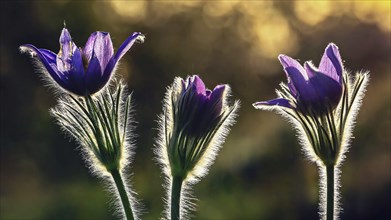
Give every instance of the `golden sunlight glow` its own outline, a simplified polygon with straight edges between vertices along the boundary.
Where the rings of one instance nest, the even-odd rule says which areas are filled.
[[[110,1],[111,7],[122,17],[130,18],[134,21],[137,21],[145,19],[146,15],[146,9],[147,3],[143,1],[134,1],[130,2],[124,1]]]
[[[332,13],[331,2],[327,1],[295,1],[294,4],[294,11],[297,18],[304,23],[305,23],[311,26],[315,26],[323,21]]]
[[[219,17],[224,16],[230,13],[233,9],[233,8],[237,6],[238,2],[230,2],[232,1],[225,2],[209,1],[204,5],[203,9],[204,13],[205,13],[210,16],[215,17]]]
[[[294,53],[297,48],[297,36],[284,16],[273,6],[272,2],[266,1],[260,2],[242,2],[238,5],[238,9],[243,16],[240,20],[237,30],[243,40],[249,42],[252,46],[251,52],[256,56],[260,56],[272,59],[274,59],[281,53]]]
[[[267,58],[275,59],[278,54],[283,53],[294,54],[298,49],[298,36],[294,30],[295,18],[291,22],[290,14],[285,14],[285,12],[272,1],[226,1],[222,2],[214,1],[205,1],[196,0],[192,1],[167,1],[157,2],[135,1],[131,2],[123,1],[111,1],[109,5],[122,17],[131,18],[131,20],[141,21],[148,25],[161,25],[163,20],[178,14],[188,14],[193,17],[193,10],[201,10],[200,22],[190,23],[188,27],[192,32],[197,33],[204,31],[203,27],[206,26],[217,30],[224,27],[228,27],[240,35],[242,39],[252,45],[251,53]],[[345,1],[341,2],[325,1],[292,1],[294,15],[299,21],[312,27],[319,25],[330,17],[340,17],[347,16],[366,23],[375,24],[382,30],[386,32],[391,32],[390,15],[391,3],[387,1],[380,1],[370,2],[363,1],[355,2]],[[338,25],[337,21],[330,19],[331,25]],[[206,37],[201,39],[201,41],[206,40]]]
[[[281,53],[292,53],[296,48],[297,42],[297,38],[295,32],[291,28],[287,20],[276,11],[271,11],[262,19],[257,18],[253,24],[252,30],[255,34],[255,39],[254,43],[257,45],[257,49],[259,53],[263,56],[269,58],[274,59]]]
[[[354,2],[354,15],[360,20],[367,23],[376,23],[382,30],[387,32],[391,31],[391,14],[391,2],[389,1],[362,1],[358,2]]]
[[[195,0],[193,1],[161,1],[149,2],[149,6],[151,10],[150,16],[152,16],[147,19],[151,19],[154,22],[158,21],[163,18],[168,18],[174,15],[191,11],[191,9],[195,8],[200,5],[200,1],[199,0]]]
[[[265,10],[273,9],[273,2],[271,1],[253,1],[255,2],[249,1],[242,1],[238,7],[239,9],[244,15],[258,17],[263,17],[265,16],[264,13]]]

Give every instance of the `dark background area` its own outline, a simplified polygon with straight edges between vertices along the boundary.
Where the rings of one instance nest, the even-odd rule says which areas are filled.
[[[294,1],[290,2],[254,1],[162,1],[158,2],[97,1],[1,1],[0,81],[1,121],[0,219],[113,219],[109,198],[100,180],[90,174],[82,159],[75,143],[66,138],[47,111],[56,105],[56,100],[51,91],[44,87],[28,56],[20,54],[18,46],[28,43],[57,52],[59,48],[58,39],[65,20],[76,45],[83,46],[91,33],[98,30],[110,32],[115,49],[133,32],[138,31],[146,34],[147,38],[144,44],[134,46],[124,57],[117,73],[125,78],[134,95],[137,126],[137,148],[134,162],[128,172],[133,174],[133,187],[145,208],[143,219],[158,219],[163,209],[163,177],[153,158],[154,139],[157,134],[157,116],[160,112],[165,89],[175,77],[199,74],[209,89],[220,83],[229,83],[233,90],[233,99],[240,99],[242,104],[237,121],[208,175],[194,187],[194,194],[198,199],[194,219],[318,219],[318,176],[317,167],[305,160],[293,130],[287,122],[275,113],[256,111],[251,103],[276,97],[274,90],[281,81],[287,81],[277,58],[278,54],[283,53],[302,61],[311,60],[317,65],[327,44],[332,41],[338,45],[346,68],[353,72],[370,69],[371,80],[358,117],[350,150],[342,167],[341,187],[342,219],[390,219],[390,193],[391,189],[390,160],[391,131],[390,118],[390,56],[391,6],[389,1]]]

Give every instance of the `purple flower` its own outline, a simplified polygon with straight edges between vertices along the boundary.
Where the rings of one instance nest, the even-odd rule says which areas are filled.
[[[231,90],[229,85],[218,85],[212,90],[207,89],[203,81],[196,75],[185,78],[176,77],[173,84],[168,88],[165,99],[163,109],[163,114],[160,121],[160,137],[158,142],[159,148],[157,154],[164,166],[171,169],[165,171],[168,176],[180,176],[185,180],[190,172],[192,177],[200,177],[204,175],[209,165],[211,164],[228,132],[228,128],[233,124],[236,113],[239,107],[239,101],[234,102],[231,106],[228,102],[228,98]],[[198,163],[202,158],[205,158],[202,163]]]
[[[369,80],[369,76],[368,72],[357,72],[354,77],[344,70],[338,48],[335,44],[330,43],[326,48],[320,63],[319,68],[315,68],[310,62],[305,62],[303,67],[295,60],[285,55],[280,55],[279,59],[284,68],[288,78],[288,84],[280,83],[281,89],[276,90],[278,98],[273,100],[262,102],[258,102],[253,104],[256,109],[276,111],[290,121],[298,133],[298,137],[305,153],[308,159],[317,163],[321,171],[320,180],[320,219],[338,219],[339,209],[339,185],[340,167],[348,148],[356,118],[359,109]]]
[[[109,81],[113,73],[118,62],[121,58],[132,46],[137,41],[143,42],[144,37],[141,33],[136,32],[126,39],[115,55],[112,43],[109,33],[100,31],[92,33],[84,47],[79,49],[72,40],[70,34],[66,28],[63,28],[59,41],[60,43],[60,50],[57,55],[51,51],[46,49],[40,49],[30,44],[25,44],[20,47],[22,51],[29,51],[33,56],[37,56],[39,62],[49,74],[52,79],[61,87],[66,90],[77,95],[82,96],[93,94],[97,92],[105,86]]]
[[[208,127],[210,127],[209,123],[213,123],[214,120],[221,115],[223,111],[224,93],[227,85],[219,85],[214,88],[213,91],[206,89],[205,85],[201,79],[197,75],[190,77],[188,77],[186,81],[182,79],[181,81],[182,87],[180,97],[178,101],[178,118],[179,126],[188,132],[192,134],[195,134]]]
[[[213,163],[237,115],[236,113],[240,105],[238,100],[231,105],[228,101],[231,89],[229,85],[218,85],[212,90],[207,89],[201,79],[196,75],[185,78],[176,77],[173,84],[168,88],[164,99],[163,112],[159,119],[159,136],[157,140],[157,146],[155,153],[166,177],[166,183],[172,185],[166,187],[167,191],[167,201],[171,200],[166,207],[167,219],[180,219],[184,218],[184,211],[187,208],[182,206],[188,203],[185,194],[182,189],[189,189],[190,183],[194,184],[207,174],[209,168]]]
[[[282,97],[273,100],[255,103],[254,107],[269,106],[280,106],[290,108],[294,108],[301,107],[305,109],[311,108],[319,112],[327,111],[328,106],[335,108],[340,101],[343,89],[343,79],[342,75],[343,71],[343,67],[338,48],[335,44],[330,43],[326,48],[320,63],[319,68],[314,67],[310,61],[304,62],[304,67],[295,60],[285,55],[279,55],[279,59],[286,73],[288,80],[288,86],[290,94],[294,99]]]

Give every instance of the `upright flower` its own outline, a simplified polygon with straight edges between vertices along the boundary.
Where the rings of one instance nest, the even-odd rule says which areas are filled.
[[[163,171],[167,178],[170,185],[168,192],[168,197],[171,202],[167,208],[167,218],[176,219],[185,218],[186,207],[182,206],[186,203],[182,197],[186,194],[181,189],[188,187],[188,183],[195,183],[207,173],[209,167],[213,162],[228,132],[228,128],[233,124],[239,105],[239,100],[232,105],[228,105],[228,98],[230,94],[230,87],[227,85],[218,85],[212,91],[205,88],[203,81],[197,75],[189,77],[185,80],[179,77],[175,78],[173,85],[167,89],[166,97],[164,101],[163,112],[159,122],[160,133],[156,153],[162,165]]]
[[[67,91],[80,96],[90,95],[95,93],[102,89],[109,81],[113,73],[118,62],[122,57],[132,46],[136,42],[144,42],[144,35],[138,32],[134,33],[126,39],[115,54],[114,53],[112,42],[109,33],[99,31],[92,33],[84,47],[79,49],[72,40],[70,33],[66,28],[63,28],[59,41],[60,45],[60,49],[57,55],[51,51],[46,49],[39,49],[33,45],[29,44],[25,44],[20,47],[21,51],[28,51],[34,58],[35,56],[43,71],[48,73],[50,81]]]
[[[300,140],[304,150],[311,161],[316,162],[319,167],[321,173],[320,188],[320,194],[321,200],[320,204],[321,218],[329,220],[338,218],[339,208],[338,197],[339,168],[346,152],[351,138],[353,125],[363,97],[369,78],[368,72],[363,73],[361,72],[356,73],[355,79],[344,69],[338,48],[335,44],[331,43],[326,48],[320,63],[319,68],[314,67],[311,62],[305,62],[303,67],[295,60],[285,55],[280,55],[279,59],[286,73],[288,80],[288,84],[280,83],[281,89],[277,91],[278,98],[273,100],[258,102],[253,104],[256,109],[267,110],[275,110],[290,120],[298,131]]]
[[[116,90],[106,87],[112,76],[118,62],[121,58],[132,46],[136,41],[143,42],[145,36],[135,31],[120,47],[115,55],[109,33],[103,32],[94,32],[89,38],[84,48],[78,48],[72,40],[68,30],[63,28],[60,38],[60,50],[57,55],[47,49],[39,49],[30,44],[22,45],[20,49],[31,53],[46,74],[47,78],[57,88],[61,88],[68,92],[60,96],[57,106],[51,110],[51,114],[62,128],[80,144],[85,159],[93,173],[105,178],[115,186],[109,189],[118,189],[115,193],[118,201],[122,202],[122,207],[117,209],[124,218],[131,219],[137,218],[137,212],[134,208],[136,202],[132,198],[132,192],[123,179],[124,168],[130,161],[132,155],[131,133],[132,133],[130,116],[131,108],[131,96],[127,94],[125,87],[122,83],[116,83]]]
[[[286,73],[288,80],[289,95],[293,98],[292,100],[285,98],[280,98],[264,102],[256,103],[256,106],[269,105],[278,105],[290,108],[299,108],[304,111],[313,111],[319,114],[326,113],[327,111],[326,107],[334,108],[339,104],[343,89],[343,67],[340,55],[337,46],[331,43],[326,49],[318,69],[314,67],[310,61],[304,62],[304,68],[295,60],[285,55],[279,55],[279,59]]]

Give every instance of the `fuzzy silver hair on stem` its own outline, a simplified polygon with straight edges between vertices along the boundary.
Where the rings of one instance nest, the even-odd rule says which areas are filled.
[[[368,72],[357,72],[353,78],[343,67],[341,59],[337,45],[330,43],[326,49],[318,69],[313,66],[311,62],[306,62],[304,68],[295,60],[285,55],[280,55],[279,58],[288,77],[288,84],[280,83],[281,89],[276,91],[279,98],[273,100],[254,103],[254,108],[262,110],[273,110],[281,114],[284,118],[288,119],[297,131],[298,137],[304,152],[310,161],[316,162],[319,168],[320,178],[320,199],[319,212],[321,219],[326,220],[338,219],[340,210],[339,197],[340,199],[339,191],[340,167],[348,149],[349,143],[352,137],[352,132],[357,114],[362,102],[363,97],[369,80],[369,76]]]
[[[126,88],[122,83],[117,83],[116,89],[112,91],[108,88],[92,96],[78,97],[71,95],[61,97],[56,107],[51,109],[51,113],[64,131],[78,141],[85,160],[92,173],[104,179],[109,185],[109,191],[115,192],[117,203],[117,209],[121,217],[128,219],[137,218],[138,213],[135,208],[137,204],[134,198],[134,194],[129,187],[124,170],[130,163],[134,155],[134,146],[132,141],[133,125],[134,122],[131,116],[131,95],[127,95]],[[120,206],[122,201],[123,207]]]
[[[205,88],[203,81],[197,75],[189,77],[185,80],[179,77],[176,77],[173,84],[167,89],[163,105],[163,112],[159,119],[159,134],[155,151],[157,157],[165,176],[165,188],[167,192],[165,218],[170,219],[185,219],[189,218],[190,211],[195,209],[190,193],[191,186],[198,182],[201,178],[207,174],[209,168],[213,163],[236,117],[239,106],[239,101],[235,101],[231,106],[228,101],[231,92],[229,85],[218,85],[212,91]]]
[[[84,157],[92,173],[102,177],[108,182],[109,191],[115,192],[117,200],[121,202],[123,207],[117,206],[121,216],[127,219],[137,218],[137,212],[134,208],[135,204],[134,193],[130,189],[123,169],[129,164],[133,154],[131,139],[132,135],[131,116],[131,96],[126,95],[126,87],[121,83],[117,83],[115,92],[108,88],[111,82],[115,81],[114,76],[119,61],[134,44],[144,42],[145,36],[138,32],[134,32],[121,44],[115,54],[109,33],[98,31],[91,34],[83,48],[75,46],[69,31],[64,27],[59,38],[60,48],[58,54],[46,49],[41,49],[31,44],[20,45],[21,52],[28,52],[32,57],[41,74],[41,78],[59,95],[58,105],[51,110],[51,114],[56,118],[58,123],[64,131],[78,141]]]

